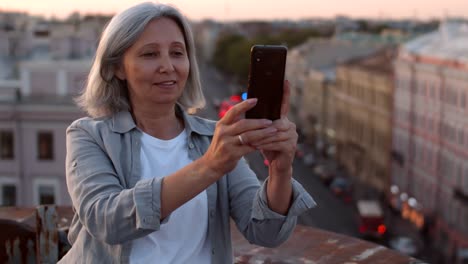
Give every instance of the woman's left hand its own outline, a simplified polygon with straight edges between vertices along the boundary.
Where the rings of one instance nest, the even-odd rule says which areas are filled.
[[[281,109],[281,118],[273,122],[273,126],[278,130],[275,134],[261,141],[251,144],[255,147],[258,148],[269,162],[270,168],[274,170],[278,176],[283,175],[286,177],[291,177],[291,173],[290,173],[295,154],[298,136],[296,129],[296,125],[287,118],[287,116],[289,109],[290,88],[288,80],[284,81],[284,88]]]

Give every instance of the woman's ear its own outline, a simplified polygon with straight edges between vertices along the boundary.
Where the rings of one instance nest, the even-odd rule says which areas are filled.
[[[125,72],[122,66],[123,65],[120,65],[116,67],[115,74],[117,77],[119,79],[123,81],[126,80]]]

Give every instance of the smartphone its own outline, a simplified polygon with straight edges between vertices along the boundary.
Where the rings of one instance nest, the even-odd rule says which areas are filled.
[[[258,98],[257,104],[253,108],[246,112],[246,118],[256,119],[260,119],[264,118],[272,120],[279,119],[281,114],[281,107],[283,95],[283,89],[287,51],[287,47],[280,45],[255,45],[251,48],[250,55],[250,63],[248,80],[247,95],[248,98]]]

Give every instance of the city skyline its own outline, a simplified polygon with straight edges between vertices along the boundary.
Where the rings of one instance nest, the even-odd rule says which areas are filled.
[[[235,1],[229,0],[220,1],[212,0],[193,1],[181,0],[157,1],[164,3],[169,3],[179,8],[189,18],[194,20],[211,19],[224,21],[237,20],[274,19],[289,19],[293,20],[307,18],[330,18],[339,15],[349,16],[355,18],[386,19],[395,19],[410,18],[426,20],[431,19],[440,19],[446,17],[465,17],[468,12],[468,0],[447,0],[443,2],[435,2],[429,3],[423,0],[409,0],[403,5],[390,1],[383,3],[370,0],[358,0],[352,1],[329,0],[325,3],[317,0],[301,0],[279,1],[274,4],[265,0],[254,1],[242,0]],[[76,11],[83,14],[87,13],[114,14],[130,6],[143,1],[137,0],[121,0],[113,2],[99,1],[84,0],[71,4],[67,1],[51,0],[46,0],[38,2],[29,2],[9,0],[0,5],[0,11],[13,11],[26,12],[33,15],[42,15],[48,17],[54,16],[58,18],[64,18]]]

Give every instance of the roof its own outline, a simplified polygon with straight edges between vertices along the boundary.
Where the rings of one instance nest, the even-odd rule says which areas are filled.
[[[466,63],[468,63],[468,23],[464,22],[445,22],[440,25],[438,30],[421,36],[403,45],[402,50],[413,54],[451,60]]]
[[[317,39],[313,38],[294,49],[300,56],[305,59],[305,63],[304,67],[307,69],[313,69],[324,73],[328,79],[334,79],[337,65],[353,58],[369,55],[382,48],[385,45],[373,43],[361,43],[337,39]]]
[[[387,47],[376,52],[370,55],[363,57],[359,57],[348,61],[343,64],[350,66],[356,66],[363,69],[370,71],[391,74],[394,68],[393,62],[397,55],[397,51],[396,47]]]
[[[297,225],[291,237],[283,244],[276,248],[268,248],[257,246],[248,242],[237,230],[234,224],[232,224],[232,231],[233,251],[235,259],[234,262],[240,264],[269,263],[294,263],[315,264],[325,263],[329,264],[336,263],[371,264],[382,264],[393,263],[391,264],[424,263],[412,258],[406,256],[382,246],[352,237],[322,230],[307,226]]]
[[[311,227],[298,225],[289,240],[277,248],[268,248],[262,247],[249,243],[238,230],[234,222],[235,221],[231,221],[232,240],[233,244],[234,262],[239,264],[262,263],[329,263],[382,264],[391,263],[395,264],[418,263],[416,259],[405,256],[383,246],[348,236],[326,231]],[[7,219],[27,224],[22,226],[34,228],[36,223],[35,218],[35,208],[2,207],[0,210],[0,219]],[[57,209],[57,220],[59,229],[67,230],[73,216],[73,211],[71,207],[63,207],[59,206]],[[18,234],[18,230],[13,230],[13,235]],[[3,239],[9,239],[3,233]],[[62,242],[58,241],[60,247]]]
[[[361,201],[357,201],[357,204],[358,210],[361,216],[374,217],[379,217],[383,215],[382,209],[381,208],[378,202],[373,200],[359,200]]]

